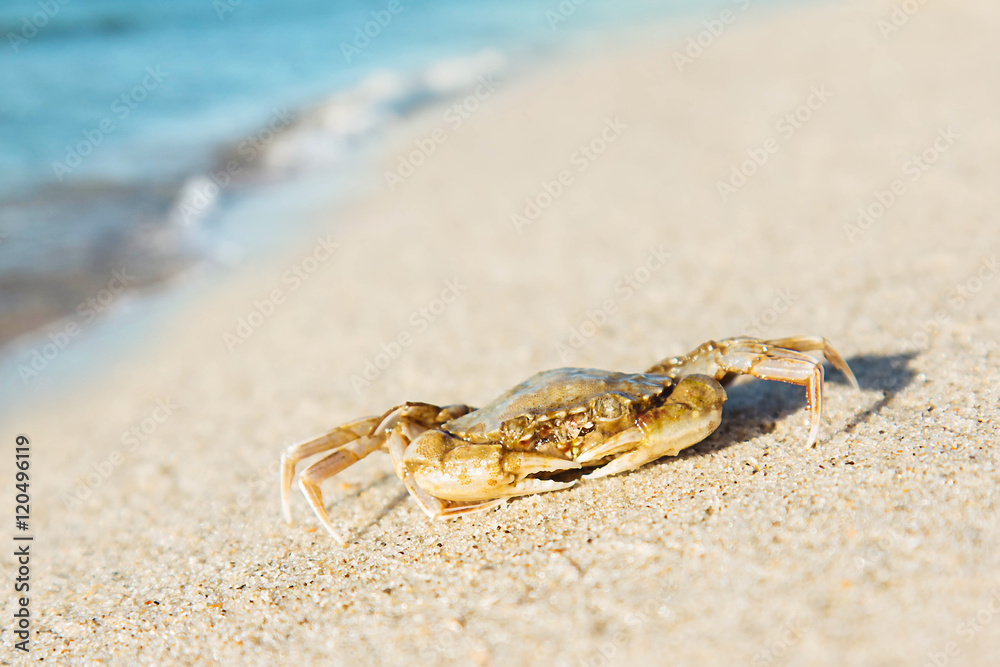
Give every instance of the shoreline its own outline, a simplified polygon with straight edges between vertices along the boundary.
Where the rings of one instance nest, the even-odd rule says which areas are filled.
[[[96,336],[123,339],[112,332],[119,323],[133,329],[135,317],[166,320],[156,313],[159,302],[179,303],[183,293],[205,288],[213,292],[239,282],[256,269],[230,264],[265,265],[281,261],[280,257],[307,243],[311,223],[300,219],[295,234],[278,234],[261,215],[249,246],[235,251],[248,257],[234,260],[226,247],[218,248],[220,228],[235,227],[232,222],[247,199],[268,198],[266,191],[225,192],[237,176],[251,184],[278,180],[265,188],[301,190],[306,182],[337,177],[339,194],[329,195],[307,190],[303,195],[314,200],[309,210],[298,217],[317,217],[320,210],[346,210],[401,187],[409,176],[403,174],[403,168],[420,169],[414,161],[432,157],[436,137],[458,131],[471,115],[467,110],[450,111],[471,97],[479,98],[471,114],[496,91],[498,71],[503,86],[523,86],[526,82],[557,76],[558,69],[601,59],[595,52],[609,46],[616,55],[645,50],[665,33],[688,37],[685,49],[708,35],[712,42],[698,52],[698,58],[723,31],[748,20],[723,6],[712,10],[708,18],[693,8],[653,20],[650,25],[622,24],[595,34],[576,34],[560,43],[512,60],[490,48],[433,63],[427,71],[444,66],[453,80],[469,79],[471,70],[485,67],[484,73],[456,89],[415,105],[415,109],[387,123],[379,135],[369,139],[355,158],[361,172],[371,172],[368,179],[322,169],[291,175],[295,144],[336,109],[342,99],[352,99],[369,87],[378,77],[375,73],[351,89],[334,91],[304,109],[284,113],[273,137],[259,144],[245,164],[234,167],[234,158],[244,159],[242,145],[266,132],[269,126],[258,126],[242,139],[231,139],[216,148],[217,158],[204,169],[189,174],[178,184],[138,184],[137,189],[170,189],[169,211],[158,224],[142,227],[129,244],[151,253],[138,264],[113,269],[99,281],[97,275],[86,276],[96,286],[54,317],[50,303],[38,323],[25,328],[19,322],[9,326],[9,336],[0,325],[0,374],[21,380],[0,384],[0,396],[10,399],[48,369],[65,348],[63,341],[74,341],[81,331],[96,330]],[[788,0],[771,0],[748,19],[755,22],[782,11],[808,10],[809,6]],[[108,299],[106,282],[137,268],[144,274]],[[132,186],[113,182],[95,185],[83,181],[72,186],[85,194],[96,187],[93,194]],[[67,372],[64,379],[80,387],[87,383],[88,364],[74,364],[78,368]],[[379,177],[371,164],[395,155],[397,169],[383,168]],[[394,72],[399,81],[419,81],[426,72]],[[116,344],[103,338],[92,345],[110,349]],[[209,217],[214,231],[191,227],[200,224]],[[213,176],[221,173],[229,178],[223,185]],[[161,253],[163,245],[173,247],[173,255]],[[750,5],[737,4],[736,10],[747,11]],[[220,213],[218,199],[228,199]],[[237,238],[222,239],[223,244],[232,244]],[[96,359],[89,368],[108,361]],[[284,248],[275,255],[270,246]],[[485,85],[485,95],[476,92]]]
[[[226,246],[243,244],[243,238],[228,238],[222,222],[250,188],[277,185],[310,176],[347,180],[340,188],[347,190],[355,186],[348,174],[337,173],[337,164],[366,165],[368,156],[382,151],[393,128],[461,96],[479,80],[502,73],[517,76],[552,59],[561,60],[589,43],[585,31],[548,42],[505,43],[499,48],[483,48],[434,60],[416,69],[373,70],[351,85],[311,96],[309,104],[275,108],[255,126],[246,124],[245,134],[228,136],[203,151],[202,164],[192,163],[186,171],[173,166],[158,179],[151,173],[136,181],[117,179],[111,174],[95,174],[63,185],[64,166],[57,182],[40,181],[16,197],[11,193],[3,200],[9,211],[35,225],[58,230],[65,226],[65,219],[74,218],[76,226],[62,231],[77,238],[80,225],[99,228],[63,254],[92,256],[89,260],[38,276],[33,267],[43,263],[28,236],[10,235],[24,257],[5,268],[2,277],[10,302],[0,317],[0,355],[5,356],[71,321],[76,307],[96,298],[113,270],[139,272],[129,289],[133,298],[142,298],[143,292],[164,290],[189,271],[228,262]],[[628,22],[604,32],[603,39],[642,30]],[[95,210],[91,221],[82,222],[73,216],[79,210]],[[86,138],[88,156],[104,140]],[[266,240],[252,243],[258,249],[277,237],[271,229]],[[358,152],[346,145],[363,140],[365,146]],[[164,75],[143,90],[155,89]],[[84,160],[71,145],[77,164]],[[656,18],[657,22],[671,22],[677,17]]]
[[[375,177],[345,206],[315,212],[314,233],[203,292],[193,288],[137,350],[58,401],[39,397],[2,416],[5,432],[32,437],[37,561],[33,561],[34,657],[182,664],[213,660],[244,664],[408,664],[414,657],[440,664],[656,664],[666,654],[680,664],[911,664],[943,654],[985,664],[1000,648],[998,615],[967,639],[959,625],[990,604],[1000,550],[1000,393],[1000,280],[978,274],[1000,239],[995,227],[999,93],[983,88],[977,72],[1000,64],[988,38],[1000,28],[1000,10],[984,0],[927,6],[884,41],[877,23],[891,8],[858,2],[787,8],[727,29],[690,67],[679,71],[672,57],[691,35],[664,28],[664,37],[548,64],[503,86],[439,143],[426,161],[390,191],[383,174],[446,121],[433,109],[389,132],[366,172]],[[333,525],[349,538],[346,548],[331,543],[296,492],[291,525],[281,519],[276,462],[288,444],[406,401],[482,405],[537,371],[565,365],[632,371],[750,326],[766,337],[825,335],[852,366],[862,390],[828,372],[819,442],[806,448],[808,421],[802,389],[759,380],[732,386],[720,429],[679,456],[558,492],[521,497],[494,511],[431,522],[408,497],[385,455],[373,454],[324,486]],[[950,122],[960,136],[856,238],[846,235],[859,207],[874,202]],[[805,105],[810,116],[787,138],[775,126]],[[718,189],[734,170],[754,172],[724,200]],[[971,293],[959,307],[946,299],[957,283]],[[810,106],[811,90],[824,86],[833,94]]]
[[[297,231],[282,230],[261,215],[251,224],[231,222],[248,201],[287,198],[283,192],[296,192],[330,209],[336,196],[322,191],[303,191],[309,182],[336,181],[333,191],[345,193],[358,186],[356,178],[337,164],[346,162],[364,169],[383,146],[385,131],[449,100],[471,82],[466,80],[480,70],[484,72],[470,83],[498,71],[504,60],[499,54],[485,50],[457,59],[439,61],[425,70],[381,75],[375,71],[353,88],[332,91],[303,110],[274,109],[268,121],[241,138],[230,138],[213,149],[214,161],[179,178],[175,174],[162,181],[129,183],[114,181],[77,181],[67,185],[46,183],[7,203],[30,219],[32,207],[44,207],[43,222],[57,227],[78,208],[97,207],[99,215],[114,220],[125,215],[138,219],[127,229],[117,229],[114,222],[101,222],[99,233],[66,252],[71,255],[93,256],[86,267],[70,263],[59,272],[36,273],[30,257],[19,260],[26,267],[19,272],[15,263],[2,277],[10,302],[0,319],[0,357],[6,362],[24,348],[56,344],[67,336],[74,337],[80,325],[89,325],[100,312],[112,311],[119,296],[126,292],[131,300],[141,300],[148,294],[166,291],[192,274],[221,273],[240,255],[249,255],[251,261],[274,245],[292,245],[308,231],[304,220]],[[422,81],[450,63],[450,71],[433,84]],[[328,156],[321,158],[311,142],[323,145]]]
[[[182,310],[184,302],[203,290],[219,295],[251,279],[260,266],[279,265],[308,243],[310,234],[324,227],[314,220],[335,210],[345,214],[352,208],[391,193],[408,178],[399,166],[406,162],[416,170],[422,165],[408,161],[415,151],[442,135],[458,130],[500,86],[507,86],[578,59],[595,44],[609,43],[622,35],[642,36],[649,28],[622,26],[588,39],[579,35],[529,58],[510,61],[489,49],[436,63],[429,70],[444,66],[456,89],[416,104],[414,109],[386,123],[379,135],[369,139],[363,150],[355,154],[356,174],[367,173],[367,178],[341,172],[319,170],[288,176],[289,150],[338,107],[338,99],[350,99],[379,77],[374,75],[354,89],[332,92],[326,100],[290,114],[290,120],[254,154],[264,156],[263,164],[252,159],[235,171],[250,181],[268,181],[267,172],[278,169],[276,188],[292,191],[302,190],[311,204],[297,214],[294,233],[277,234],[264,216],[257,216],[256,235],[267,240],[249,243],[251,249],[233,268],[231,260],[217,258],[218,249],[205,247],[207,231],[198,229],[192,237],[188,218],[183,225],[165,224],[152,230],[150,240],[161,239],[186,250],[171,259],[178,267],[137,282],[134,278],[124,281],[125,290],[111,285],[85,297],[62,316],[0,340],[0,373],[9,378],[0,388],[4,406],[15,406],[22,390],[48,371],[68,345],[94,337],[80,345],[93,360],[76,363],[32,393],[38,399],[64,381],[79,389],[95,380],[94,369],[112,360],[96,350],[141,349],[145,343],[114,332],[121,325],[127,332],[143,328],[142,319],[170,327],[168,312]],[[217,159],[204,170],[188,175],[169,199],[173,214],[182,216],[193,205],[196,219],[213,215],[213,227],[233,227],[245,202],[230,201],[220,215],[214,202],[226,189],[208,175],[225,172],[231,174],[237,139],[222,145]],[[332,195],[307,184],[332,177],[340,181]],[[372,164],[395,155],[398,172],[374,169]],[[398,72],[399,80],[420,80],[426,72]],[[485,68],[485,72],[462,85],[455,82],[469,78],[468,68]],[[243,194],[242,199],[270,198],[266,191]],[[112,270],[112,282],[121,271],[130,276],[128,267]],[[207,198],[206,191],[214,182],[218,194]],[[267,128],[257,128],[250,136],[259,136]],[[674,18],[660,18],[659,22],[670,25]],[[431,158],[435,147],[421,157]],[[86,190],[87,182],[75,185]]]
[[[329,171],[283,177],[274,186],[292,191],[306,187],[304,197],[312,200],[306,211],[298,213],[295,233],[281,235],[269,230],[266,216],[258,216],[255,235],[267,237],[267,251],[259,240],[235,268],[213,256],[217,251],[205,247],[201,229],[190,237],[190,231],[172,223],[153,230],[152,235],[187,249],[177,258],[180,267],[123,290],[106,288],[81,300],[70,312],[41,326],[12,335],[0,344],[0,375],[8,379],[0,386],[0,403],[12,411],[25,404],[22,392],[28,388],[28,403],[41,403],[47,394],[69,395],[100,379],[94,371],[110,363],[120,349],[134,350],[129,359],[148,345],[143,341],[127,341],[132,332],[160,326],[171,327],[170,318],[206,291],[218,296],[237,291],[262,267],[280,265],[308,244],[310,234],[326,228],[315,220],[333,211],[350,218],[350,211],[392,193],[410,177],[402,172],[404,162],[419,170],[414,154],[443,134],[446,138],[459,129],[499,87],[523,86],[528,82],[555,76],[561,68],[598,58],[592,52],[626,37],[634,42],[628,47],[617,46],[617,52],[640,50],[662,30],[683,31],[683,26],[698,20],[692,15],[657,19],[659,27],[624,25],[587,37],[580,35],[524,59],[504,62],[498,81],[490,72],[476,77],[465,95],[453,92],[419,104],[416,109],[386,124],[380,136],[374,137],[356,157],[360,173],[367,172],[367,178]],[[288,149],[335,107],[339,98],[353,98],[354,90],[332,92],[325,101],[291,113],[289,121],[255,153],[265,157],[262,164],[250,159],[248,180],[265,180],[269,169],[287,170]],[[207,169],[188,175],[170,198],[170,208],[181,216],[186,206],[195,206],[198,219],[216,213],[213,226],[233,227],[241,206],[238,199],[218,215],[212,198],[203,195],[210,183],[207,174],[232,170],[230,158],[245,139],[229,141],[219,149],[219,156]],[[460,59],[468,66],[494,68],[500,65],[488,48]],[[79,356],[88,357],[53,372],[68,345],[84,348]],[[334,194],[322,194],[307,184],[331,176],[341,180]],[[267,192],[252,192],[242,198],[268,198]],[[395,172],[388,164],[379,170],[372,165],[395,160]],[[419,79],[420,73],[404,72],[402,78]],[[277,153],[277,167],[269,166],[271,152]],[[259,136],[265,128],[259,127],[248,136]],[[45,378],[39,387],[31,387],[39,377]],[[436,146],[422,157],[431,158]],[[355,89],[362,90],[369,86],[364,82]],[[453,71],[451,78],[465,76]]]

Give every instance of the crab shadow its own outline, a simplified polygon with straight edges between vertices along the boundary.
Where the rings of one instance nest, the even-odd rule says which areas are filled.
[[[726,388],[728,397],[725,407],[721,426],[710,437],[680,455],[695,456],[722,449],[773,432],[778,421],[803,412],[806,404],[804,388],[779,382],[770,382],[747,378],[733,383]],[[898,393],[913,382],[915,374],[909,365],[916,353],[884,355],[860,355],[847,359],[863,392],[881,392],[883,397],[851,417],[842,430],[851,433],[888,405]],[[840,385],[853,393],[853,387],[841,373],[827,364],[825,384]]]
[[[360,539],[376,526],[386,517],[407,501],[409,493],[404,489],[394,494],[387,492],[377,508],[365,513],[364,519],[354,528],[342,528],[344,537],[349,541]],[[398,484],[398,478],[390,471],[381,470],[377,472],[373,471],[364,481],[353,485],[351,489],[326,503],[327,511],[332,513],[338,504],[354,501],[371,492],[383,493],[383,488],[387,491],[386,487]]]
[[[409,493],[404,489],[395,494],[393,497],[384,502],[382,506],[373,515],[357,528],[354,531],[354,537],[359,538],[366,535],[394,511],[408,501],[409,497]],[[392,481],[399,481],[393,477]]]

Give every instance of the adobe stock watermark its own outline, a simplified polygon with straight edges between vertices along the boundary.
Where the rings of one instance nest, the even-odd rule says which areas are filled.
[[[643,263],[622,277],[613,285],[614,297],[606,299],[597,307],[586,311],[583,320],[578,324],[570,328],[566,341],[558,340],[555,346],[563,363],[569,363],[584,345],[618,312],[619,307],[628,301],[646,284],[650,281],[654,273],[666,266],[670,255],[661,246],[649,248]]]
[[[420,652],[421,663],[426,665],[439,664],[442,660],[453,661],[456,657],[455,650],[458,646],[458,642],[461,637],[462,624],[456,620],[450,619],[436,625],[433,634],[433,645],[423,647]]]
[[[763,338],[766,331],[776,323],[801,297],[787,288],[777,290],[770,306],[764,309],[756,316],[745,322],[740,330],[740,336]]]
[[[732,0],[737,9],[723,9],[716,18],[709,19],[702,21],[703,29],[693,35],[689,36],[682,51],[674,51],[672,57],[678,72],[683,72],[685,68],[693,64],[723,35],[727,28],[736,22],[739,16],[749,8],[752,0]]]
[[[550,30],[557,30],[560,24],[566,22],[570,17],[574,15],[578,8],[589,0],[561,0],[554,9],[546,10],[544,16],[549,26]]]
[[[187,224],[202,217],[213,205],[223,190],[231,184],[234,178],[257,159],[278,134],[295,120],[296,115],[284,108],[274,109],[267,124],[259,130],[243,139],[236,147],[236,152],[240,159],[230,159],[220,169],[209,172],[199,179],[196,185],[186,190],[174,211],[175,220]]]
[[[371,19],[362,24],[354,27],[353,36],[350,42],[341,41],[339,46],[346,63],[350,63],[354,57],[359,55],[372,44],[393,21],[405,8],[400,0],[390,0],[383,9],[370,11]]]
[[[812,86],[806,100],[794,109],[784,114],[775,124],[774,128],[777,135],[767,138],[760,147],[745,150],[747,158],[731,166],[728,179],[716,181],[716,189],[722,201],[727,202],[730,197],[749,182],[750,178],[756,174],[781,147],[781,142],[789,140],[810,121],[817,112],[833,97],[833,93],[827,89],[826,84]]]
[[[106,138],[117,130],[119,126],[115,121],[124,122],[140,104],[146,100],[151,92],[158,88],[166,77],[170,76],[169,72],[163,71],[160,65],[145,67],[146,74],[139,83],[110,102],[110,114],[101,119],[95,126],[81,131],[83,139],[75,144],[66,146],[65,156],[61,162],[57,160],[51,163],[52,169],[59,181],[79,167],[103,142]]]
[[[564,169],[559,171],[551,181],[543,181],[539,190],[525,200],[525,205],[521,212],[511,214],[511,221],[516,231],[521,234],[523,229],[537,221],[545,210],[549,208],[574,182],[575,177],[573,169]],[[570,156],[569,161],[576,174],[584,173],[592,163],[605,153],[610,145],[616,142],[629,126],[616,117],[605,119],[605,125],[598,134],[587,142],[582,144]]]
[[[932,319],[925,320],[917,331],[907,338],[900,341],[900,348],[902,353],[914,353],[929,348],[930,335],[951,321],[955,313],[961,310],[983,289],[986,284],[994,279],[1000,271],[1000,264],[995,253],[988,257],[983,255],[978,266],[971,275],[955,284],[946,296],[947,307],[943,307],[937,310]]]
[[[47,26],[51,19],[55,17],[69,0],[38,0],[37,5],[40,9],[29,16],[22,17],[19,32],[8,31],[6,36],[12,49],[16,53],[42,30]]]
[[[122,269],[112,271],[112,278],[94,295],[86,298],[77,305],[75,317],[67,318],[58,329],[46,333],[48,342],[32,349],[27,355],[31,359],[18,365],[19,376],[25,385],[45,371],[51,362],[76,338],[83,332],[85,326],[109,309],[135,278],[123,266]]]
[[[398,156],[397,166],[396,170],[385,170],[384,179],[390,191],[394,191],[401,184],[415,173],[436,151],[439,145],[444,143],[448,138],[448,132],[459,128],[493,95],[499,85],[492,75],[485,75],[478,78],[478,83],[471,93],[453,104],[443,113],[442,118],[447,127],[439,126],[426,135],[415,140],[413,149]]]
[[[858,206],[854,223],[844,223],[843,230],[849,242],[853,243],[863,236],[875,223],[883,218],[888,211],[908,190],[907,182],[917,183],[929,169],[938,162],[945,153],[949,151],[961,135],[950,126],[939,128],[935,138],[930,145],[918,154],[913,155],[903,162],[900,173],[907,179],[899,178],[894,179],[885,190],[875,190],[869,203]]]
[[[876,21],[876,26],[884,40],[888,41],[889,37],[907,24],[914,15],[915,15],[927,4],[928,0],[904,0],[893,5],[887,16]]]
[[[438,296],[411,313],[408,319],[409,327],[401,331],[388,342],[383,342],[380,346],[380,351],[371,358],[365,360],[361,373],[352,374],[350,380],[355,393],[360,394],[362,389],[369,387],[394,361],[400,357],[404,350],[412,345],[417,336],[427,330],[462,294],[466,290],[466,286],[459,283],[458,279],[446,280]]]
[[[148,443],[150,438],[164,422],[168,420],[180,407],[169,398],[157,399],[148,416],[133,424],[121,434],[120,440],[124,449],[115,449],[106,457],[91,466],[92,470],[81,477],[72,495],[64,492],[62,498],[65,509],[74,509],[90,498],[97,489],[101,487],[128,458]]]
[[[641,634],[649,623],[655,618],[668,621],[674,612],[668,607],[673,595],[669,589],[661,587],[660,591],[648,598],[638,607],[638,611],[629,612],[624,618],[624,624],[632,634]],[[597,647],[597,654],[578,663],[580,667],[608,667],[613,664],[618,664],[614,660],[618,653],[625,644],[629,635],[622,630],[614,633]]]
[[[904,537],[902,534],[891,528],[878,536],[874,543],[866,547],[859,556],[855,556],[854,561],[857,568],[862,570],[883,560],[890,551],[893,545],[901,541]]]
[[[252,498],[261,496],[272,491],[276,486],[280,472],[280,462],[276,457],[271,463],[260,469],[249,478],[246,483],[246,490],[239,492],[234,501],[221,508],[222,514],[230,520],[250,507]]]
[[[990,592],[990,596],[986,603],[973,615],[965,619],[957,625],[953,633],[959,639],[953,639],[947,642],[940,651],[932,651],[927,653],[927,660],[923,667],[946,667],[950,664],[952,659],[959,656],[962,650],[962,645],[959,640],[965,645],[969,644],[978,633],[994,622],[995,618],[1000,615],[1000,586],[996,586]]]
[[[225,20],[226,16],[234,12],[236,8],[242,4],[243,0],[213,0],[212,6],[216,13],[217,17],[220,21]]]
[[[254,300],[252,309],[244,316],[239,317],[233,330],[223,331],[222,338],[225,346],[231,353],[248,340],[286,301],[287,296],[296,291],[329,260],[340,245],[327,237],[318,237],[312,250],[282,273],[280,277],[280,286],[272,288],[264,298]]]
[[[773,664],[775,660],[782,658],[792,647],[800,641],[804,630],[796,619],[791,618],[781,628],[778,636],[765,650],[757,653],[751,663],[755,667],[767,667]]]

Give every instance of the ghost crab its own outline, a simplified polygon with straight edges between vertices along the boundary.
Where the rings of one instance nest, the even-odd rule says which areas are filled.
[[[674,455],[708,437],[719,426],[726,395],[723,385],[741,374],[805,386],[812,421],[806,445],[814,445],[821,421],[824,370],[821,362],[803,352],[820,351],[858,389],[856,379],[845,361],[823,337],[797,337],[769,340],[742,337],[707,342],[685,356],[667,358],[639,375],[592,369],[564,368],[537,373],[479,410],[461,404],[443,407],[409,401],[379,416],[356,420],[320,436],[288,447],[281,458],[281,497],[285,520],[291,522],[289,494],[298,461],[317,454],[326,454],[301,473],[298,484],[320,522],[333,537],[344,542],[330,522],[320,489],[322,482],[378,449],[389,452],[396,474],[422,509],[432,518],[445,518],[496,507],[512,497],[569,488],[580,478],[591,479],[631,470],[664,456]]]

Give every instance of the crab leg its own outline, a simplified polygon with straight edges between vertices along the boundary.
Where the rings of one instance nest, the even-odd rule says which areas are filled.
[[[857,387],[856,380],[843,358],[822,337],[796,337],[765,342],[754,338],[736,338],[708,342],[686,355],[665,360],[647,372],[662,373],[674,378],[693,373],[705,373],[726,384],[735,375],[750,375],[761,379],[780,381],[806,387],[808,408],[811,412],[811,426],[806,446],[812,446],[817,439],[822,413],[822,397],[824,374],[822,363],[798,350],[823,350],[827,358]]]
[[[395,471],[404,484],[409,493],[429,518],[446,518],[472,512],[490,509],[506,502],[507,498],[493,499],[482,501],[450,501],[434,497],[419,487],[404,464],[404,452],[411,442],[428,429],[398,415],[394,416],[391,412],[387,420],[396,424],[386,443],[386,447],[392,459]]]
[[[404,481],[406,488],[417,503],[429,518],[436,519],[444,519],[468,513],[487,510],[507,502],[507,498],[492,499],[483,501],[450,501],[437,498],[424,491],[413,481],[412,476],[408,476]]]
[[[630,447],[605,465],[584,476],[585,479],[598,478],[634,469],[665,456],[677,455],[681,450],[705,440],[719,426],[726,394],[721,384],[709,376],[696,374],[685,377],[673,391],[664,404],[638,415],[636,419],[637,425],[622,433],[631,435],[615,440]],[[587,452],[587,459],[600,460],[591,452]],[[603,451],[604,456],[610,452]]]
[[[763,340],[747,337],[740,337],[725,339],[718,342],[708,341],[686,355],[665,359],[646,371],[648,373],[662,373],[676,379],[684,375],[701,372],[714,376],[719,367],[717,362],[720,356],[725,356],[731,351],[736,351],[740,348],[757,350],[766,353],[777,348],[793,352],[822,351],[826,359],[845,376],[855,389],[859,388],[856,378],[845,360],[832,346],[826,338],[818,336],[796,336],[779,339]],[[732,373],[740,374],[746,371],[737,370]]]
[[[450,516],[492,507],[505,500],[467,502],[455,502],[436,499],[417,487],[402,464],[402,452],[412,439],[429,429],[469,412],[472,408],[462,405],[448,406],[444,408],[424,403],[407,403],[390,410],[382,416],[358,420],[318,438],[288,447],[282,459],[282,493],[287,519],[290,515],[287,503],[287,495],[294,473],[295,464],[301,459],[324,451],[335,450],[306,468],[299,477],[299,485],[316,516],[331,536],[346,545],[344,538],[333,528],[324,504],[321,489],[322,483],[373,452],[384,448],[390,452],[395,471],[422,508],[432,517]]]
[[[851,369],[843,358],[830,344],[824,337],[816,336],[797,336],[780,339],[773,339],[766,341],[768,345],[801,352],[821,350],[828,361],[847,378],[854,389],[859,390],[859,385]]]
[[[295,467],[299,461],[319,453],[336,449],[366,435],[370,434],[379,422],[380,417],[371,417],[354,421],[334,429],[323,435],[289,446],[283,453],[281,459],[281,496],[283,515],[287,523],[291,521],[291,513],[289,495],[295,472]]]
[[[346,541],[332,526],[322,498],[321,485],[323,481],[337,474],[383,446],[384,436],[377,435],[358,438],[309,466],[299,475],[299,485],[315,514],[330,535],[346,546]]]
[[[290,508],[288,502],[288,492],[293,478],[296,463],[306,457],[326,451],[331,452],[305,469],[299,477],[299,485],[319,521],[333,537],[345,544],[344,540],[332,527],[323,501],[321,486],[323,482],[375,451],[381,449],[401,431],[418,433],[472,410],[467,406],[449,406],[444,408],[424,403],[407,403],[390,410],[382,416],[357,420],[319,437],[289,447],[282,456],[282,501],[286,520],[290,520]],[[402,478],[401,468],[394,463],[396,472]]]

